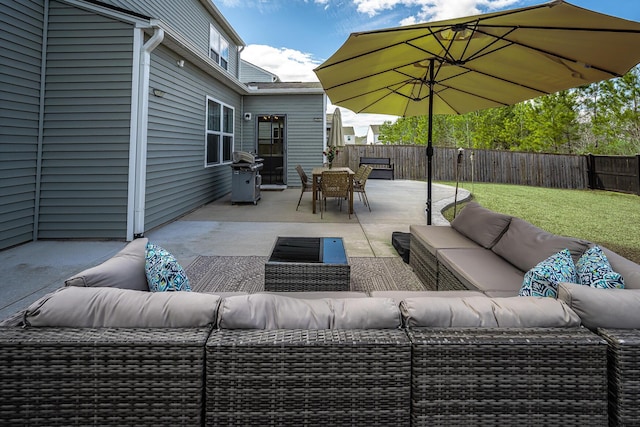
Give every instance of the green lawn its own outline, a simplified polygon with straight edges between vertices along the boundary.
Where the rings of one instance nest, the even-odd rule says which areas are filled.
[[[553,189],[511,185],[479,183],[461,183],[459,187],[470,191],[474,200],[483,206],[492,210],[521,218],[552,233],[580,238],[594,242],[606,247],[640,264],[640,196],[602,191]],[[453,217],[453,207],[444,213],[446,218],[451,221]],[[455,187],[455,183],[444,183]]]

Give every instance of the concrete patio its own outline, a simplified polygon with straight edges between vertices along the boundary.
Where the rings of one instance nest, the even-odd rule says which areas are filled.
[[[344,204],[341,212],[335,201],[330,200],[322,219],[319,211],[313,215],[311,193],[305,193],[297,212],[296,207],[301,188],[291,188],[281,191],[262,191],[262,199],[256,204],[232,204],[228,196],[204,206],[175,221],[146,233],[147,238],[171,252],[183,266],[187,266],[199,255],[254,256],[268,256],[277,236],[300,236],[343,237],[348,257],[393,257],[398,255],[391,243],[391,236],[394,231],[408,232],[410,224],[426,224],[426,182],[395,180],[368,180],[367,190],[372,212],[355,196],[354,213],[349,220]],[[127,244],[123,241],[35,241],[0,252],[0,268],[5,279],[0,285],[0,320],[24,308],[42,296],[62,286],[65,279],[87,268],[98,264],[112,256]],[[439,214],[442,209],[454,202],[454,187],[433,184],[433,224],[447,224],[446,220]],[[460,189],[457,198],[458,202],[470,196],[468,191]]]

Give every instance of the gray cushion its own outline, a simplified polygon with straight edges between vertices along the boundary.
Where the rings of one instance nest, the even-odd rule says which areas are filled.
[[[149,289],[145,272],[145,251],[148,238],[140,238],[134,240],[111,258],[99,265],[85,270],[64,281],[66,286],[95,287],[108,287],[146,291],[150,290]]]
[[[570,252],[575,263],[587,248],[589,242],[571,237],[558,236],[547,232],[519,218],[513,218],[506,232],[491,250],[521,270],[526,271],[530,270],[540,262],[567,248]]]
[[[338,298],[368,298],[368,295],[364,292],[336,291],[289,291],[285,292],[265,292],[263,293],[277,295],[294,298],[309,299]]]
[[[262,293],[225,298],[222,302],[219,314],[219,327],[225,329],[340,329],[369,328],[396,328],[400,326],[401,320],[398,307],[391,299],[375,298],[346,298],[342,299],[334,298],[310,299],[292,298],[279,295]]]
[[[332,329],[393,329],[401,327],[402,323],[402,319],[398,306],[393,299],[387,298],[367,298],[363,299],[355,298],[347,298],[343,299],[336,299],[330,300],[333,308],[334,317]]]
[[[470,297],[474,296],[481,297],[486,297],[481,291],[463,290],[439,291],[404,291],[401,290],[397,291],[371,291],[371,297],[384,298],[389,298],[393,300],[398,304],[403,300],[407,298],[426,297]]]
[[[451,227],[480,245],[487,249],[492,248],[505,232],[510,224],[511,218],[510,216],[495,212],[485,208],[475,202],[469,202],[460,212],[451,223]]]
[[[584,326],[590,328],[608,328],[633,329],[640,328],[640,289],[600,289],[577,284],[561,283],[558,290],[558,299],[563,301],[575,311],[580,317]]]
[[[93,287],[89,288],[73,287],[66,287],[29,307],[25,314],[25,324],[35,326],[90,328],[111,327],[134,328],[177,328],[200,327],[215,324],[220,297],[215,295],[180,292],[155,293],[125,289]]]
[[[624,279],[625,287],[627,289],[640,289],[640,265],[632,261],[627,259],[616,253],[604,247],[600,247],[605,254],[613,270],[618,273],[621,274]]]
[[[461,234],[456,230],[449,226],[423,225],[410,225],[410,231],[412,238],[417,239],[432,255],[436,255],[437,251],[441,249],[452,248],[481,248],[478,244]]]
[[[446,249],[438,252],[439,269],[447,268],[467,289],[485,291],[513,291],[518,292],[522,285],[524,273],[489,250],[481,248],[475,249]]]
[[[407,326],[412,327],[511,327],[515,328],[536,327],[576,327],[580,325],[580,318],[565,303],[549,298],[523,297],[499,298],[468,297],[458,298],[438,298],[425,297],[405,299],[401,304],[401,310]]]

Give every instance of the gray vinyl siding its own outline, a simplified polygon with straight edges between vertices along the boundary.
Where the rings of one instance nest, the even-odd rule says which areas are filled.
[[[39,238],[125,238],[127,225],[128,168],[131,96],[133,30],[131,26],[53,1],[51,5],[48,41],[46,91],[39,233]]]
[[[150,95],[149,104],[149,120],[145,212],[145,226],[147,230],[163,224],[202,205],[225,195],[231,191],[231,170],[228,164],[205,168],[205,142],[206,96],[210,97],[235,108],[235,137],[237,142],[241,124],[240,95],[213,80],[200,70],[187,63],[181,68],[176,65],[176,55],[162,46],[152,53],[150,88],[160,88],[166,94],[161,98]]]
[[[244,83],[266,82],[269,83],[274,82],[274,75],[263,70],[249,63],[241,61],[240,74],[240,80]]]
[[[322,153],[323,145],[323,105],[322,94],[316,95],[273,95],[247,96],[244,100],[244,112],[252,112],[252,120],[244,123],[244,151],[255,150],[255,138],[257,116],[263,114],[286,114],[286,142],[287,146],[286,161],[286,184],[293,187],[300,186],[300,179],[295,168],[299,163],[309,175],[312,168],[322,165],[323,159]]]
[[[39,107],[43,20],[43,8],[40,1],[19,1],[0,2],[0,104],[0,183],[0,250],[5,248],[33,240],[36,187]]]
[[[237,51],[238,47],[231,37],[226,33],[218,23],[213,22],[213,18],[198,0],[157,0],[152,2],[136,0],[101,0],[102,2],[154,18],[161,20],[190,40],[199,51],[208,56],[209,50],[209,36],[210,24],[213,24],[229,43],[229,57],[228,72],[235,77],[239,77],[239,68]]]

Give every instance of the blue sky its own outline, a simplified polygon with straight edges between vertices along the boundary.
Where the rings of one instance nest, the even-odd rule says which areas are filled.
[[[312,70],[335,52],[348,37],[350,33],[458,17],[544,3],[540,0],[212,0],[247,45],[242,54],[242,58],[276,74],[284,81],[318,81]],[[640,21],[640,0],[569,0],[574,5],[630,20]],[[344,125],[354,125],[358,135],[364,134],[367,124],[379,124],[390,117],[371,115],[357,115],[342,109]]]

